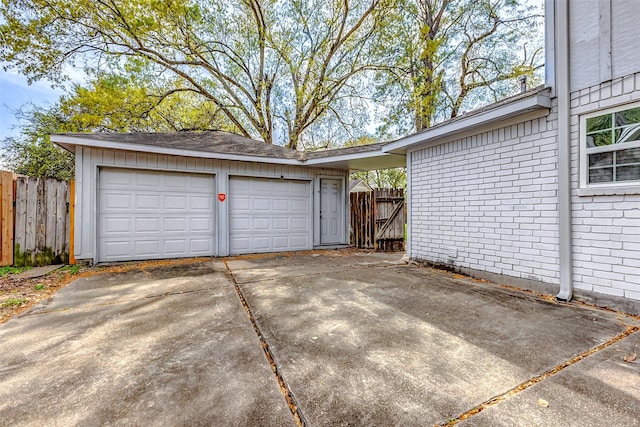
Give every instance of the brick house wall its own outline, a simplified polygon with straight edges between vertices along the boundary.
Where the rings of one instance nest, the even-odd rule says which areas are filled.
[[[556,116],[555,105],[548,116],[498,128],[464,138],[410,152],[411,188],[411,255],[413,259],[452,266],[458,269],[471,269],[555,284],[559,283],[558,258],[558,218]]]
[[[579,175],[580,139],[580,116],[613,107],[617,107],[640,101],[640,73],[627,76],[576,91],[571,94],[571,144],[572,208],[573,274],[574,286],[578,289],[636,300],[640,300],[640,186],[627,188],[601,189],[581,189]]]

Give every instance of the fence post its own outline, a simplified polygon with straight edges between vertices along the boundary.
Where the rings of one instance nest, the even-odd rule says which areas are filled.
[[[75,220],[75,180],[70,180],[68,200],[69,204],[69,222],[68,229],[69,243],[68,247],[69,253],[69,264],[72,265],[76,264],[74,252],[75,248],[74,247],[75,240],[74,236]]]
[[[14,211],[13,204],[14,196],[13,173],[0,170],[0,201],[1,223],[0,246],[0,266],[13,265],[13,248],[14,226]]]

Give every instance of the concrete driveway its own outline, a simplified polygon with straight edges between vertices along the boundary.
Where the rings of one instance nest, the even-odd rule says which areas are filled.
[[[308,425],[373,425],[566,426],[640,425],[640,362],[627,360],[640,351],[639,319],[575,304],[558,305],[530,294],[401,263],[399,255],[343,251],[231,258],[80,279],[62,290],[48,303],[0,327],[0,425],[295,425],[291,408]]]

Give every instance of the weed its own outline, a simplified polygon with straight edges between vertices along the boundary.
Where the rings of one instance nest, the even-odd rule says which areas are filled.
[[[0,268],[0,277],[6,276],[10,274],[18,274],[30,269],[32,268],[30,267],[21,267],[7,266],[3,266],[1,267]]]
[[[35,290],[42,290],[46,288],[46,285],[41,283],[42,284],[38,284],[34,286]]]
[[[66,265],[60,269],[60,271],[64,271],[69,273],[69,274],[73,275],[77,274],[80,270],[81,269],[80,265]]]
[[[10,298],[2,302],[2,307],[8,307],[19,306],[27,302],[27,300],[26,299],[18,298]]]

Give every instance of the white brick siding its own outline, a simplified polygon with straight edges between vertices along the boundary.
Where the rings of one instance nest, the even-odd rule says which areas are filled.
[[[571,149],[573,237],[573,272],[574,286],[578,289],[640,300],[640,191],[630,191],[609,195],[594,195],[580,190],[579,169],[580,137],[579,115],[590,113],[640,100],[640,72],[597,85],[571,94]]]
[[[411,257],[416,259],[554,284],[559,284],[556,113],[555,104],[549,117],[529,121],[411,152]],[[580,189],[579,171],[580,135],[580,115],[640,100],[640,73],[571,93],[571,152],[573,279],[575,288],[579,290],[640,300],[640,185],[631,190],[600,192]]]
[[[412,152],[411,157],[411,254],[412,258],[451,265],[460,268],[467,268],[557,284],[559,280],[558,263],[558,211],[557,180],[556,115],[553,111],[549,117],[532,120]]]

